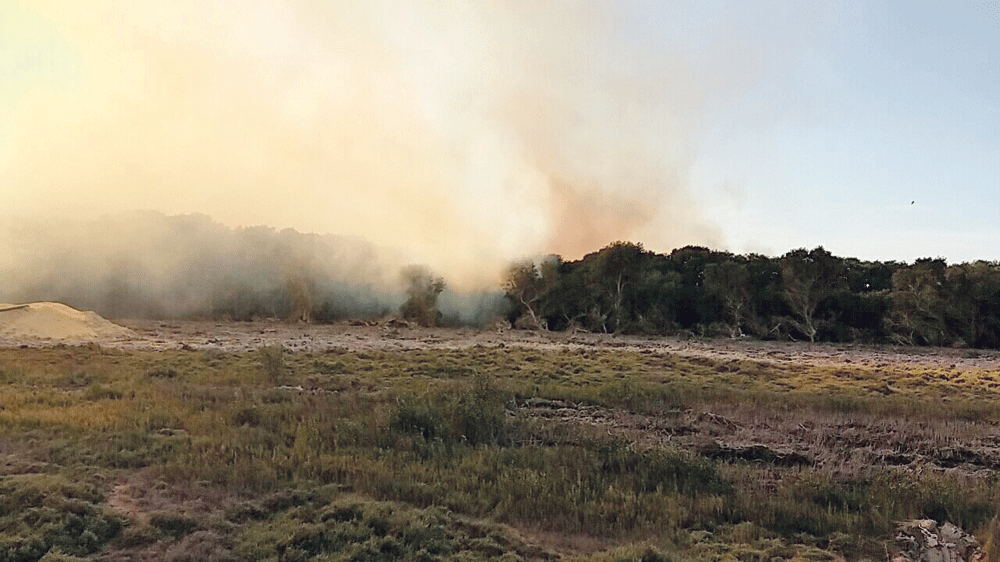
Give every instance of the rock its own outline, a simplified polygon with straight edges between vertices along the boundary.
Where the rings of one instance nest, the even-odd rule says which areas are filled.
[[[939,524],[933,520],[911,520],[900,524],[897,528],[896,542],[901,551],[893,558],[893,562],[979,562],[985,559],[985,555],[976,538],[950,522]]]

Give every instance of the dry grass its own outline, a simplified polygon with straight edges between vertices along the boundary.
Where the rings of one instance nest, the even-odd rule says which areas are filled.
[[[9,515],[0,537],[9,546],[0,560],[35,560],[64,542],[63,554],[92,559],[362,559],[373,556],[442,559],[544,559],[565,556],[580,560],[770,559],[882,559],[895,521],[915,517],[947,518],[993,541],[999,496],[993,475],[1000,464],[1000,406],[996,405],[997,372],[898,365],[800,365],[685,356],[654,350],[471,347],[462,349],[304,353],[270,348],[257,352],[107,350],[94,347],[0,350],[0,456],[0,486],[9,491],[27,475],[52,497],[76,497],[75,488],[55,482],[97,482],[87,505],[22,501],[13,490],[0,495]],[[120,528],[82,539],[84,527],[64,525],[76,508]],[[56,526],[36,532],[26,525],[42,506]]]

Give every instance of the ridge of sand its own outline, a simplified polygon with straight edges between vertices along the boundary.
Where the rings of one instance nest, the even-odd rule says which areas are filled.
[[[24,304],[12,304],[0,303],[0,339],[18,342],[36,340],[47,340],[55,342],[90,342],[129,338],[135,337],[136,334],[127,328],[117,325],[90,311],[81,311],[61,303],[51,302],[36,302]]]

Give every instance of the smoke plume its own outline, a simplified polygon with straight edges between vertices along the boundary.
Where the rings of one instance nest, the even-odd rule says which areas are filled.
[[[210,230],[207,238],[232,243],[239,226],[260,225],[362,239],[373,248],[392,248],[392,263],[425,263],[456,288],[495,288],[505,265],[522,256],[556,253],[572,260],[620,238],[642,241],[647,248],[664,251],[687,244],[720,244],[718,229],[703,218],[686,185],[705,89],[689,60],[630,42],[616,2],[436,2],[265,0],[251,3],[223,0],[119,1],[38,1],[5,9],[14,28],[36,30],[11,39],[21,72],[0,115],[0,214],[27,220],[57,216],[79,221],[146,208],[170,215],[197,213],[213,217],[189,228]],[[142,274],[163,275],[178,264],[176,248],[149,245]],[[106,236],[90,231],[89,245],[112,244],[122,236],[161,241],[170,221],[154,220],[148,228]],[[365,269],[383,258],[337,265],[339,278],[363,285],[373,273]],[[43,246],[21,249],[65,268],[66,250],[44,244],[44,232],[29,239]],[[130,276],[120,261],[107,258],[108,275]],[[177,235],[175,246],[193,244],[190,235]]]
[[[399,272],[405,268],[400,254],[358,238],[300,233],[291,229],[277,230],[267,227],[230,229],[203,215],[170,216],[148,211],[105,216],[93,221],[20,220],[0,227],[0,245],[9,249],[6,260],[0,264],[0,302],[60,301],[113,318],[227,318],[237,320],[260,318],[300,319],[325,322],[348,318],[373,318],[397,313],[406,296]],[[500,295],[496,292],[446,292],[440,307],[446,323],[483,325],[504,313]]]

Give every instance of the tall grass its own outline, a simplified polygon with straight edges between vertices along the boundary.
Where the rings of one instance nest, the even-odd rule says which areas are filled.
[[[995,479],[971,474],[918,473],[885,466],[855,467],[840,473],[823,466],[790,466],[708,458],[695,451],[633,442],[602,427],[528,417],[522,409],[529,400],[547,400],[558,407],[595,406],[632,415],[674,416],[691,409],[746,408],[781,416],[900,416],[916,424],[947,426],[1000,419],[986,372],[956,380],[965,398],[939,405],[937,385],[919,388],[910,383],[928,377],[924,371],[898,372],[892,385],[913,391],[887,394],[874,370],[791,369],[752,362],[689,360],[666,354],[592,350],[466,349],[307,355],[270,348],[247,354],[116,352],[92,348],[1,350],[0,452],[8,458],[0,478],[0,560],[37,560],[48,553],[81,557],[148,544],[201,544],[238,559],[408,557],[488,559],[549,556],[503,529],[502,524],[529,532],[591,537],[612,549],[594,557],[628,560],[675,559],[722,556],[719,549],[753,549],[777,558],[809,548],[862,558],[890,545],[896,521],[926,516],[994,536],[1000,495]],[[143,528],[108,509],[104,501],[113,481],[140,476],[161,479],[168,490],[203,486],[233,500],[217,514],[198,517],[167,506],[151,511]],[[82,473],[94,483],[75,485]]]

